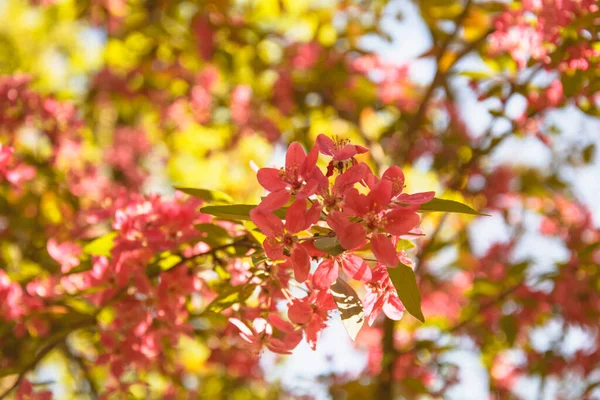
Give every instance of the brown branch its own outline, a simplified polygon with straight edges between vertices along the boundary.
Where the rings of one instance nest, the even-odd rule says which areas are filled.
[[[75,363],[83,376],[89,387],[90,394],[93,399],[97,399],[99,396],[99,389],[97,386],[90,373],[90,369],[86,363],[86,361],[83,357],[76,354],[72,351],[66,343],[62,343],[60,347],[68,358]]]
[[[5,399],[12,391],[16,389],[23,380],[26,374],[32,370],[35,369],[39,362],[49,353],[61,344],[63,343],[67,336],[76,330],[82,328],[93,325],[96,321],[94,317],[93,319],[84,320],[79,323],[74,325],[71,329],[61,334],[42,347],[42,348],[34,358],[22,368],[15,382],[0,395],[0,400]]]

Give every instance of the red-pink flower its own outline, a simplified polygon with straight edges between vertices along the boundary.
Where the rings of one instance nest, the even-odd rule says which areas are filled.
[[[387,235],[379,233],[389,233],[396,236],[406,235],[419,223],[420,217],[414,212],[415,207],[404,207],[391,205],[393,183],[387,178],[371,185],[371,192],[366,195],[361,194],[354,187],[348,190],[345,197],[343,213],[339,212],[333,212],[328,216],[327,221],[336,234],[342,246],[346,249],[352,249],[364,244],[367,238],[367,234],[371,233],[375,243],[372,243],[375,256],[381,261],[390,266],[391,260],[396,257],[395,248]],[[351,222],[349,218],[359,218],[358,222]]]
[[[295,142],[289,146],[286,156],[286,160],[285,167],[280,169],[270,168],[262,168],[258,171],[257,176],[259,183],[268,191],[273,192],[286,191],[289,200],[289,195],[294,195],[299,199],[305,198],[316,193],[320,185],[326,185],[327,181],[321,172],[316,166],[318,155],[316,147],[307,154],[299,143]]]
[[[249,344],[250,350],[255,354],[259,354],[264,343],[272,352],[283,354],[290,354],[292,349],[296,347],[302,336],[295,332],[292,325],[275,316],[271,316],[268,322],[266,318],[259,317],[254,319],[251,328],[239,319],[230,317],[229,322],[238,328],[240,337]],[[277,332],[274,328],[278,329],[280,338],[273,337]]]
[[[310,257],[308,249],[293,235],[309,228],[318,221],[321,210],[321,205],[314,205],[308,209],[306,199],[301,199],[295,201],[287,210],[284,224],[277,216],[258,207],[254,208],[250,214],[252,220],[267,237],[264,242],[263,246],[268,257],[274,260],[290,260],[294,268],[295,279],[299,282],[304,282],[308,277],[310,269]]]
[[[314,272],[312,281],[314,286],[319,289],[328,289],[334,281],[339,277],[340,266],[346,274],[354,279],[366,282],[370,281],[372,277],[371,270],[365,261],[360,257],[353,254],[344,253],[324,259]]]
[[[405,309],[389,276],[387,269],[384,265],[380,265],[372,271],[372,280],[367,283],[367,292],[363,299],[363,305],[368,324],[372,325],[379,313],[383,311],[387,317],[393,320],[400,320]]]
[[[61,272],[64,274],[69,272],[73,268],[79,265],[80,262],[79,257],[81,255],[82,251],[81,247],[76,244],[68,242],[64,242],[60,244],[53,238],[47,241],[47,250],[50,256],[61,265]]]
[[[328,167],[327,176],[331,176],[335,168],[341,171],[345,165],[345,160],[351,160],[354,164],[355,162],[354,156],[368,152],[368,149],[359,145],[352,145],[349,140],[338,140],[334,141],[324,134],[319,134],[316,141],[320,153],[333,157]]]
[[[294,323],[300,325],[306,334],[307,341],[312,349],[316,349],[316,344],[321,331],[326,327],[326,322],[328,318],[328,312],[336,307],[334,300],[330,293],[326,290],[313,290],[309,296],[302,299],[295,299],[288,309],[288,317]]]

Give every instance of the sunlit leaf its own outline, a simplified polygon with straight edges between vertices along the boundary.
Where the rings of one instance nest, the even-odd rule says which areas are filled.
[[[227,194],[219,191],[196,188],[174,187],[176,189],[194,197],[199,198],[208,202],[227,203],[233,203],[233,199]]]
[[[416,281],[416,277],[412,268],[400,262],[395,268],[388,268],[388,272],[400,299],[409,313],[422,322],[425,321],[421,308],[421,295]]]
[[[257,206],[255,205],[238,204],[234,205],[223,205],[207,206],[203,207],[200,211],[204,213],[212,215],[220,219],[233,220],[243,220],[250,221],[250,211]],[[285,216],[285,208],[273,212],[273,213],[283,219]]]
[[[117,232],[112,232],[100,237],[85,245],[83,248],[84,253],[89,255],[102,256],[110,256],[112,249],[114,245],[114,240],[117,236]]]
[[[334,284],[330,287],[330,291],[332,294],[341,316],[342,322],[351,339],[355,340],[364,323],[364,312],[362,303],[354,289],[347,283],[343,280],[338,278]]]
[[[243,285],[237,286],[223,292],[216,298],[207,306],[206,311],[218,313],[236,304],[241,303],[250,297],[255,289],[255,285]]]
[[[451,200],[437,198],[433,198],[432,200],[428,202],[421,205],[418,211],[425,212],[437,212],[458,213],[474,215],[488,215],[479,212],[475,210],[466,204]]]

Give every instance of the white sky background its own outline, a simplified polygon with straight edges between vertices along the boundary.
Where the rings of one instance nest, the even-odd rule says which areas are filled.
[[[263,365],[268,378],[281,381],[283,386],[298,394],[312,394],[318,399],[328,399],[326,383],[320,383],[314,378],[330,372],[354,375],[367,363],[364,354],[354,349],[337,315],[325,331],[314,352],[305,344],[297,348],[293,354],[287,358],[281,368],[273,368],[266,355]],[[399,0],[390,4],[387,11],[393,16],[399,10],[404,18],[399,22],[393,17],[384,18],[382,22],[385,29],[393,39],[392,44],[375,37],[365,38],[364,47],[378,51],[388,61],[401,64],[411,61],[431,47],[429,32],[420,17],[416,6],[408,0]],[[554,269],[554,263],[567,260],[568,252],[559,240],[538,235],[538,227],[541,217],[528,212],[525,216],[527,231],[515,253],[517,259],[534,259],[530,278],[533,283],[535,275]],[[489,398],[489,379],[478,354],[467,348],[446,353],[445,359],[461,366],[461,382],[450,391],[446,398],[453,400],[476,400]],[[600,125],[599,120],[586,116],[575,108],[553,112],[547,120],[557,125],[563,133],[555,141],[555,149],[564,149],[576,145],[582,148],[594,141],[600,149]],[[534,137],[518,138],[514,137],[505,141],[491,156],[491,165],[512,163],[542,169],[548,169],[552,156],[551,151]],[[590,165],[578,168],[565,167],[563,172],[572,184],[572,189],[576,196],[592,210],[596,225],[600,227],[600,158],[596,156]],[[478,218],[470,228],[470,239],[477,255],[483,255],[492,243],[509,241],[511,229],[498,214],[488,218]],[[459,97],[462,116],[474,134],[481,134],[487,129],[492,119],[485,106],[477,101],[464,80],[462,88],[457,81],[452,85]],[[559,383],[551,380],[547,381],[543,397],[539,397],[539,378],[524,378],[517,381],[515,392],[525,400],[550,400],[556,398]],[[543,351],[560,335],[560,322],[553,320],[544,328],[534,330],[531,334],[533,344],[536,349]],[[561,348],[565,354],[572,354],[589,342],[589,334],[577,328],[570,328]],[[429,83],[435,73],[435,64],[430,60],[419,60],[411,64],[411,78],[425,85]],[[481,69],[481,62],[472,58],[461,63],[456,67],[468,70]],[[524,105],[522,99],[516,99],[506,112],[517,116]],[[517,362],[523,356],[516,352],[512,356]],[[499,126],[497,131],[501,132],[507,127]]]

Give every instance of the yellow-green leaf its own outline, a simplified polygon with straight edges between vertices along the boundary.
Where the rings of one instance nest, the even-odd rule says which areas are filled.
[[[460,213],[474,215],[488,215],[479,212],[467,205],[453,200],[442,199],[438,198],[434,198],[428,202],[421,205],[418,211],[425,212],[439,212],[456,213]]]
[[[83,248],[84,253],[89,255],[102,256],[110,256],[110,253],[114,245],[114,240],[117,235],[117,232],[112,232],[100,237],[85,245]]]
[[[338,278],[334,284],[330,287],[330,291],[332,294],[340,314],[343,324],[351,339],[354,341],[364,323],[364,312],[362,304],[357,294],[351,286],[343,280]]]
[[[240,204],[234,205],[224,205],[206,206],[201,208],[200,211],[206,214],[212,215],[220,219],[233,220],[243,220],[250,221],[250,211],[257,206],[256,205]],[[285,213],[286,209],[282,207],[282,209],[275,211],[274,214],[283,219],[285,217]]]
[[[196,188],[174,187],[176,189],[185,193],[191,196],[202,199],[208,202],[225,203],[233,203],[233,199],[227,194],[219,191]]]
[[[400,262],[395,268],[388,268],[388,273],[400,299],[408,312],[423,323],[425,320],[421,308],[421,295],[416,281],[416,277],[412,268]]]

